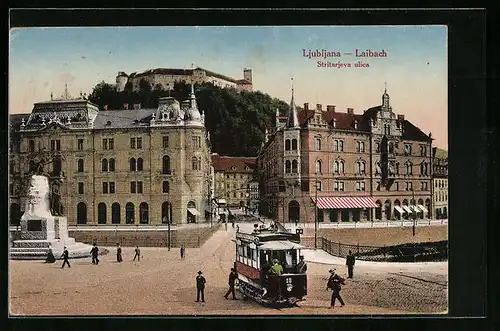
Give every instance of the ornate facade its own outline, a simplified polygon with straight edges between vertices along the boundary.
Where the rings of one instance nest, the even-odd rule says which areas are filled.
[[[432,149],[433,159],[433,197],[435,213],[435,217],[438,219],[444,219],[448,218],[448,153],[444,150],[434,148]]]
[[[277,113],[275,130],[270,134],[266,132],[266,139],[257,161],[260,173],[261,197],[261,212],[270,214],[285,221],[313,222],[317,218],[319,222],[421,218],[432,217],[431,168],[431,151],[432,139],[400,115],[396,115],[391,107],[388,93],[384,92],[381,105],[365,110],[363,114],[354,114],[353,108],[348,108],[346,113],[336,111],[335,106],[329,105],[324,109],[319,103],[313,111],[306,102],[302,109],[296,106],[292,90],[290,112],[284,122]],[[317,200],[318,210],[314,207]]]
[[[69,225],[80,224],[159,224],[167,222],[180,223],[205,221],[204,211],[209,210],[211,176],[210,139],[204,125],[204,116],[198,109],[192,85],[190,98],[182,103],[172,98],[160,98],[158,109],[111,110],[99,111],[97,106],[84,98],[75,99],[67,98],[36,103],[31,114],[26,117],[17,115],[11,115],[10,190],[11,219],[15,222],[24,205],[23,183],[31,172],[42,172],[50,177],[52,195],[60,198],[56,211],[67,216]]]

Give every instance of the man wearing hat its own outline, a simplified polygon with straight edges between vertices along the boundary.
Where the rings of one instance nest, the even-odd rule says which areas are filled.
[[[307,272],[307,265],[304,260],[304,256],[302,255],[301,254],[299,263],[297,265],[297,273],[304,274]]]
[[[199,302],[200,300],[200,294],[201,296],[201,301],[204,302],[205,302],[204,297],[204,292],[206,280],[202,274],[202,271],[198,271],[198,275],[196,278],[197,294],[197,298],[196,302]]]
[[[274,259],[273,262],[273,264],[269,271],[271,275],[281,276],[283,273],[283,268],[281,264],[280,265],[278,259]]]
[[[333,309],[335,304],[336,299],[338,298],[341,304],[342,308],[345,304],[343,300],[340,295],[341,287],[341,285],[345,285],[344,279],[337,274],[336,273],[335,269],[333,269],[329,270],[329,271],[331,275],[330,276],[327,285],[327,290],[332,288],[331,304],[330,308]]]
[[[235,295],[235,282],[237,278],[238,280],[238,275],[235,269],[231,267],[231,271],[229,275],[229,288],[226,294],[224,295],[225,299],[228,299],[228,296],[231,292],[232,294],[233,301],[237,299]]]

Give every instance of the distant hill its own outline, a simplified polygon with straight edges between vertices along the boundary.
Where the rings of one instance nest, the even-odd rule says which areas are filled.
[[[278,108],[281,115],[286,115],[289,107],[287,103],[271,96],[258,91],[239,91],[233,88],[220,88],[210,83],[195,85],[195,92],[199,109],[205,113],[205,121],[206,129],[210,132],[212,144],[212,152],[216,152],[221,155],[236,156],[256,156],[264,138],[265,129],[274,126],[274,117]],[[109,110],[122,109],[124,103],[133,104],[141,103],[141,108],[157,108],[159,97],[171,96],[180,101],[188,99],[191,86],[184,83],[177,83],[172,91],[164,91],[160,85],[152,87],[145,81],[141,81],[139,91],[134,92],[129,88],[122,92],[116,92],[113,85],[102,82],[95,86],[88,99],[100,106],[101,111],[106,104]]]

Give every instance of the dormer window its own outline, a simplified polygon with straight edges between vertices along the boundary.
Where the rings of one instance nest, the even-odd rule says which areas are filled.
[[[356,129],[357,131],[358,127],[358,122],[356,119],[354,122],[354,129]]]
[[[337,128],[337,120],[335,117],[333,120],[333,127],[336,128]]]

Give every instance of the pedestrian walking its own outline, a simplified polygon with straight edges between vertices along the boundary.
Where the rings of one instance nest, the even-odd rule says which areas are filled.
[[[48,251],[47,256],[47,257],[45,262],[48,263],[54,263],[56,260],[51,247],[49,243]]]
[[[329,270],[329,271],[331,275],[330,276],[327,285],[327,290],[330,289],[332,290],[331,303],[330,308],[332,309],[334,308],[336,299],[338,298],[339,302],[341,303],[341,307],[345,306],[345,304],[340,294],[341,289],[341,285],[345,285],[344,279],[337,274],[336,275],[335,269],[334,269]]]
[[[116,243],[117,247],[117,262],[121,262],[123,261],[122,256],[122,248],[121,248],[119,243]]]
[[[138,262],[140,262],[140,250],[138,246],[136,246],[135,250],[135,254],[133,260],[134,261],[135,261],[137,257]]]
[[[95,242],[94,242],[93,246],[90,253],[91,253],[92,257],[92,264],[98,265],[99,261],[98,256],[98,252],[99,250]]]
[[[206,280],[202,274],[202,271],[198,271],[198,275],[196,278],[197,295],[197,299],[196,302],[199,302],[200,300],[200,295],[201,297],[201,301],[204,302],[205,302],[204,297],[204,292]]]
[[[184,245],[181,245],[180,249],[180,253],[181,259],[184,259],[185,257],[185,249]]]
[[[352,253],[350,249],[349,252],[349,253],[346,258],[346,263],[348,270],[348,278],[353,278],[353,270],[355,263],[355,257]]]
[[[70,269],[69,257],[69,253],[66,247],[64,247],[64,250],[62,255],[61,256],[63,259],[64,260],[62,265],[61,269],[67,264]]]
[[[235,293],[235,282],[237,278],[238,280],[238,274],[234,268],[231,268],[231,271],[229,275],[229,280],[228,285],[229,283],[229,288],[226,294],[224,295],[225,299],[228,299],[228,296],[231,292],[233,300],[237,300]]]

